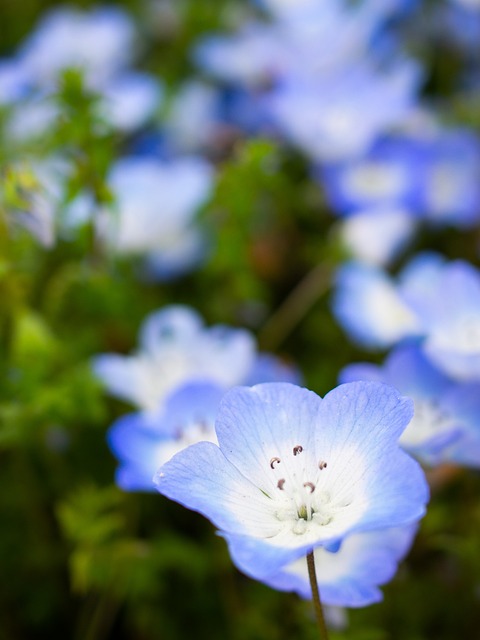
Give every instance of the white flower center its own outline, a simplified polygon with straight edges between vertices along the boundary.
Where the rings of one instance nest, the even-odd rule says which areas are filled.
[[[423,444],[431,438],[454,427],[456,423],[453,418],[440,407],[433,400],[415,399],[414,408],[414,416],[406,429],[400,437],[400,443],[405,446],[415,446]]]
[[[296,536],[307,534],[318,535],[318,528],[327,526],[332,522],[336,513],[351,503],[351,498],[333,502],[330,492],[326,489],[327,485],[323,476],[328,472],[328,463],[324,460],[318,460],[315,466],[307,470],[304,451],[302,445],[295,445],[288,460],[283,460],[279,457],[273,457],[270,461],[270,466],[276,487],[274,495],[268,496],[275,500],[274,518],[282,525],[281,529],[285,532],[285,528]]]
[[[205,421],[198,420],[192,422],[185,426],[179,427],[176,437],[170,440],[165,440],[158,444],[158,448],[155,455],[156,465],[156,469],[168,461],[177,453],[191,445],[204,441],[212,442],[218,445],[218,441],[213,423],[209,423]]]
[[[405,186],[405,175],[401,168],[372,161],[354,168],[347,172],[343,179],[344,187],[348,192],[353,193],[358,197],[373,198],[371,197],[384,198],[399,195]]]

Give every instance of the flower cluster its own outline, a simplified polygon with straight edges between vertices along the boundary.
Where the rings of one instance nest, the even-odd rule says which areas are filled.
[[[417,255],[393,281],[382,269],[352,263],[344,266],[338,276],[336,296],[334,303],[337,318],[357,340],[370,347],[395,347],[382,368],[371,365],[352,365],[342,373],[342,380],[365,379],[384,380],[415,399],[415,417],[405,435],[405,446],[412,447],[422,459],[431,463],[451,460],[477,467],[480,465],[480,376],[478,366],[480,355],[478,335],[480,324],[480,273],[471,264],[460,260],[448,262],[438,254]]]
[[[198,314],[188,307],[173,305],[150,315],[145,321],[140,332],[140,350],[132,355],[106,354],[96,357],[93,365],[96,374],[113,394],[135,405],[138,412],[120,418],[109,431],[109,444],[121,463],[116,480],[124,489],[153,491],[153,476],[159,466],[179,450],[197,441],[216,441],[214,426],[217,405],[226,389],[235,385],[280,380],[296,382],[300,380],[299,372],[267,354],[258,354],[253,336],[248,331],[219,325],[207,328]]]
[[[193,0],[139,3],[132,15],[118,4],[86,9],[60,5],[37,16],[31,31],[0,58],[0,171],[4,185],[0,198],[0,279],[5,308],[0,310],[0,339],[6,401],[0,396],[0,415],[13,423],[0,433],[0,444],[37,451],[30,424],[37,416],[50,454],[61,455],[73,445],[85,412],[102,423],[103,469],[116,462],[114,497],[89,504],[88,523],[107,513],[99,527],[79,526],[65,496],[51,498],[71,539],[73,583],[80,590],[133,600],[170,571],[147,523],[134,532],[120,531],[125,515],[109,517],[128,492],[151,492],[142,498],[168,510],[155,491],[211,519],[239,571],[273,588],[315,598],[313,559],[322,602],[335,607],[360,607],[377,602],[413,544],[430,495],[422,464],[434,475],[452,467],[472,479],[480,465],[480,141],[478,124],[480,8],[479,0],[257,0],[228,2],[217,11]],[[116,543],[125,566],[150,565],[138,579],[115,585],[97,567]],[[166,517],[159,523],[176,542],[182,559],[184,542]],[[91,636],[100,622],[101,610],[87,629]],[[432,537],[443,534],[435,514]],[[141,321],[137,346],[131,344]],[[82,460],[80,478],[89,464]]]

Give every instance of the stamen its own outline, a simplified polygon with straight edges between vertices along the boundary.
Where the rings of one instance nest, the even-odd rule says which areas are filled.
[[[307,527],[307,523],[305,519],[301,518],[295,522],[295,523],[292,529],[293,533],[297,535],[303,535],[306,531]]]
[[[281,490],[283,490],[285,482],[285,479],[279,479],[277,483],[277,488]]]
[[[303,487],[308,488],[310,489],[310,493],[313,493],[315,490],[315,486],[313,483],[309,482],[305,482],[303,485]]]
[[[328,463],[322,460],[320,460],[318,466],[320,470],[322,470],[326,468]]]
[[[298,445],[293,448],[293,455],[295,456],[302,452],[303,451],[303,447],[300,445]]]
[[[275,465],[281,462],[280,458],[276,457],[273,457],[270,461],[270,465],[271,469],[274,469]]]

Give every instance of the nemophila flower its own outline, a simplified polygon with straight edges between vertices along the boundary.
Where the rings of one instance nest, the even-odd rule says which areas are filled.
[[[378,587],[390,581],[396,572],[398,564],[408,552],[417,530],[417,524],[406,526],[352,534],[346,537],[337,551],[331,551],[324,547],[317,547],[314,552],[317,579],[321,599],[324,604],[332,606],[357,607],[369,605],[382,600],[382,593]],[[247,555],[247,564],[244,570],[252,577],[262,581],[273,588],[285,591],[294,591],[307,600],[311,598],[311,590],[305,558],[300,558],[285,566],[281,570],[267,575],[257,574]],[[233,546],[231,550],[233,559],[238,568],[242,568],[245,550],[239,551]]]
[[[424,217],[436,224],[447,224],[463,227],[470,227],[478,222],[480,218],[480,140],[473,132],[466,130],[446,130],[437,135],[425,145],[425,162],[423,182],[422,200],[421,204]]]
[[[132,21],[127,14],[117,7],[94,8],[87,13],[71,7],[59,7],[45,14],[35,29],[21,46],[17,57],[29,74],[31,83],[41,89],[53,88],[63,70],[70,67],[81,68],[89,87],[99,87],[117,73],[125,68],[132,60],[134,50],[134,29]]]
[[[202,256],[204,247],[201,233],[195,222],[196,213],[206,201],[213,187],[213,169],[207,162],[198,157],[185,157],[167,161],[162,161],[148,157],[122,158],[113,165],[108,181],[115,198],[115,211],[104,214],[101,233],[107,243],[119,254],[147,255],[151,269],[160,276],[180,273],[192,267]]]
[[[317,172],[325,190],[330,205],[339,215],[347,215],[360,209],[383,206],[402,206],[416,210],[419,206],[421,187],[421,168],[423,164],[423,155],[417,145],[410,138],[397,136],[388,138],[382,138],[361,157],[350,159],[345,162],[325,165]]]
[[[338,271],[333,306],[338,320],[355,340],[368,347],[388,347],[408,337],[418,337],[424,354],[436,366],[452,378],[465,381],[480,380],[480,273],[473,265],[461,260],[447,262],[440,254],[424,253],[415,257],[400,273],[395,280],[381,269],[357,263],[346,264]]]
[[[381,266],[386,266],[398,256],[412,238],[416,229],[416,222],[411,213],[400,207],[387,205],[358,211],[339,222],[339,236],[342,244],[352,259],[369,264]]]
[[[155,482],[160,493],[210,518],[228,540],[233,558],[241,558],[241,569],[248,573],[265,576],[272,575],[319,546],[335,551],[347,535],[383,528],[407,525],[416,521],[424,514],[428,491],[422,469],[397,445],[398,438],[412,417],[412,402],[388,386],[378,383],[358,382],[339,386],[322,399],[311,391],[286,383],[270,383],[249,387],[236,387],[225,394],[218,410],[215,428],[219,445],[203,442],[191,446],[178,453],[157,472]]]
[[[200,441],[217,442],[214,426],[216,412],[225,388],[216,384],[199,382],[182,385],[177,388],[166,398],[163,410],[156,414],[134,413],[119,418],[109,430],[107,440],[112,451],[120,463],[116,473],[116,482],[123,489],[129,491],[154,491],[153,477],[158,468],[178,452],[190,445]]]
[[[297,368],[282,362],[272,354],[255,352],[253,339],[248,332],[216,326],[206,330],[197,314],[185,307],[173,306],[149,317],[141,330],[142,351],[135,356],[106,355],[97,357],[94,363],[95,371],[113,393],[135,403],[141,410],[118,419],[109,430],[108,439],[110,447],[120,464],[116,474],[117,483],[125,490],[153,490],[153,477],[159,466],[185,447],[199,441],[216,441],[214,426],[216,412],[221,398],[227,389],[234,384],[252,385],[259,382],[282,381],[301,382],[301,375]]]
[[[323,2],[306,11],[300,10],[298,6],[286,19],[267,24],[253,22],[246,25],[232,36],[212,36],[203,40],[195,49],[195,58],[198,64],[211,75],[221,80],[250,87],[262,88],[268,92],[268,87],[284,81],[288,77],[319,79],[342,69],[360,55],[364,55],[373,34],[379,28],[379,20],[361,6],[353,8],[337,2]]]
[[[414,400],[414,416],[399,440],[402,446],[422,461],[431,464],[436,464],[450,460],[454,450],[454,445],[463,437],[476,430],[480,438],[480,411],[474,420],[466,420],[460,410],[460,399],[464,400],[467,388],[454,382],[430,363],[417,344],[411,344],[398,347],[389,354],[382,367],[367,363],[352,364],[343,369],[339,376],[340,382],[349,382],[357,380],[367,380],[383,382],[391,385]],[[478,398],[480,391],[480,385],[476,389],[468,385],[471,394]],[[475,421],[478,426],[475,430]]]
[[[363,157],[325,166],[318,172],[325,186],[327,197],[333,209],[344,215],[361,208],[378,205],[402,205],[415,212],[418,217],[437,225],[470,226],[476,222],[480,214],[480,143],[472,133],[465,130],[444,130],[438,127],[428,132],[423,131],[381,139]]]
[[[427,255],[413,261],[403,275],[403,294],[422,322],[425,336],[422,346],[423,351],[432,362],[449,375],[460,380],[480,380],[480,271],[467,262],[460,260],[442,262],[438,256]]]
[[[395,280],[379,267],[355,261],[345,264],[338,270],[335,281],[335,290],[333,298],[333,311],[340,324],[355,341],[368,348],[386,348],[398,342],[406,337],[422,335],[423,329],[419,317],[398,291]]]
[[[252,368],[255,358],[255,345],[253,337],[248,331],[219,325],[207,328],[198,314],[191,308],[179,305],[171,305],[148,316],[140,329],[139,350],[132,355],[107,354],[95,357],[93,365],[95,373],[104,383],[112,394],[130,402],[143,411],[154,413],[161,411],[166,397],[179,386],[191,381],[211,381],[227,388],[245,380]]]
[[[10,94],[3,100],[15,104],[15,109],[7,120],[6,131],[8,138],[14,141],[21,141],[44,134],[60,115],[60,110],[54,98],[63,73],[68,69],[78,69],[88,90],[98,94],[100,115],[113,127],[125,131],[130,131],[144,124],[159,105],[162,92],[162,85],[155,77],[142,73],[134,73],[128,69],[136,51],[134,26],[128,15],[118,8],[98,8],[85,12],[65,6],[51,11],[44,16],[37,27],[21,46],[17,54],[0,73],[0,102],[2,102],[2,83]]]
[[[367,61],[353,63],[337,73],[315,81],[302,82],[292,78],[286,81],[268,96],[268,108],[280,132],[315,161],[334,162],[361,155],[366,152],[376,139],[404,119],[413,107],[420,82],[420,69],[410,61],[405,60],[394,64],[384,72],[379,72]],[[351,99],[352,94],[356,96],[355,103]]]

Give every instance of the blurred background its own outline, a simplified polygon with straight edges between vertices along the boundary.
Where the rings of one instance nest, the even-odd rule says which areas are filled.
[[[428,252],[480,266],[480,4],[474,0],[145,0],[100,3],[0,0],[0,492],[1,640],[41,639],[59,635],[74,640],[279,639],[316,637],[311,603],[248,579],[234,568],[225,544],[208,521],[118,473],[130,455],[108,435],[117,420],[147,407],[131,385],[151,385],[154,405],[193,377],[190,369],[172,374],[176,356],[159,370],[98,369],[98,356],[112,354],[128,367],[150,349],[140,331],[148,315],[177,304],[197,315],[203,330],[218,325],[247,332],[250,368],[224,386],[274,380],[296,381],[322,395],[338,384],[340,371],[355,361],[381,365],[397,338],[381,339],[382,327],[393,328],[396,299],[382,298],[362,325],[364,299],[341,289],[340,267],[354,263],[394,279],[417,256]],[[328,611],[333,640],[474,640],[480,626],[480,477],[480,456],[462,460],[449,454],[422,458],[432,488],[431,504],[412,548],[378,604],[358,609],[332,609]],[[209,348],[199,354],[195,376],[208,378]],[[479,399],[478,375],[465,378]],[[232,364],[223,362],[219,381]],[[196,350],[200,336],[187,347]],[[473,439],[478,447],[480,423]]]

